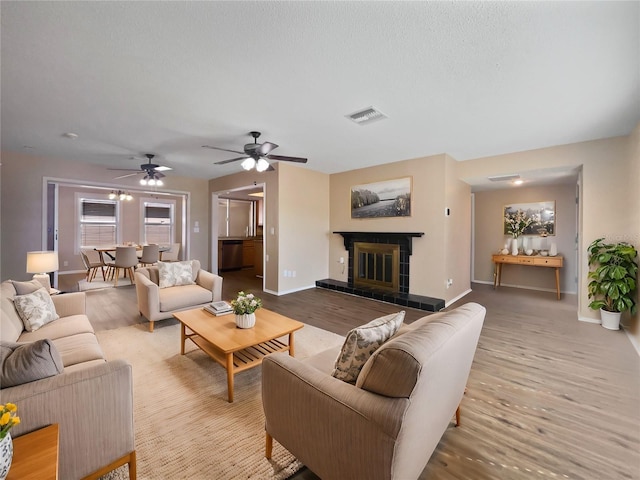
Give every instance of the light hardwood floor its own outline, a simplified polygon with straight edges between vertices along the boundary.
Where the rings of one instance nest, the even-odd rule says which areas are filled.
[[[640,479],[640,359],[624,332],[607,330],[595,324],[577,321],[575,295],[563,295],[561,302],[554,299],[556,294],[503,287],[497,291],[486,285],[474,284],[472,292],[450,308],[473,300],[487,307],[487,314],[462,406],[462,425],[458,429],[451,424],[422,474],[420,479],[585,479]],[[397,306],[319,289],[312,289],[279,297],[260,293],[266,307],[315,326],[341,334],[380,315],[400,310]],[[134,286],[87,293],[89,314],[97,329],[142,322],[137,312]],[[261,282],[249,271],[225,273],[224,298],[230,299],[240,289],[260,292]],[[318,479],[308,469],[293,476],[295,480]],[[407,308],[407,323],[423,316],[424,312]],[[164,322],[158,322],[155,328],[162,328]]]

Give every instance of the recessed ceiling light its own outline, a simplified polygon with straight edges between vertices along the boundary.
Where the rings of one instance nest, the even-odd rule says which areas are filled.
[[[78,135],[74,133],[70,132],[66,132],[68,133],[63,133],[62,136],[69,139],[77,139],[78,137]]]

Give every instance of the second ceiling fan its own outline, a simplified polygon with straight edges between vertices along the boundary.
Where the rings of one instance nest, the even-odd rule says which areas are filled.
[[[243,160],[242,165],[243,169],[250,170],[254,168],[259,172],[270,170],[274,170],[267,160],[286,161],[300,163],[306,163],[308,158],[285,156],[270,154],[271,151],[278,147],[278,145],[270,142],[258,143],[257,140],[262,133],[253,130],[250,134],[254,138],[254,143],[244,144],[244,152],[219,147],[204,145],[202,147],[212,149],[241,154],[242,156],[229,159],[217,162],[214,164],[221,165],[237,161]]]

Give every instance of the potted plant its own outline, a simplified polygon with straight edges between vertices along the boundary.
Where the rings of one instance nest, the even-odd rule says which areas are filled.
[[[591,280],[588,285],[588,297],[593,299],[588,306],[595,310],[600,309],[602,326],[609,329],[619,330],[620,317],[623,312],[630,311],[632,315],[638,311],[635,298],[638,267],[636,260],[638,254],[635,247],[626,242],[612,243],[604,243],[604,238],[598,238],[588,248],[588,261],[590,268],[588,278]]]
[[[238,328],[251,328],[256,324],[255,311],[262,306],[262,300],[250,293],[246,293],[241,291],[237,293],[237,298],[231,301],[231,306],[236,317],[236,324]]]

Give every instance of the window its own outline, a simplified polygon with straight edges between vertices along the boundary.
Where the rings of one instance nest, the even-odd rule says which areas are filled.
[[[80,248],[107,245],[113,245],[117,243],[117,216],[118,210],[116,201],[108,200],[84,198],[80,198],[80,220],[79,224],[80,244]]]
[[[148,244],[158,244],[167,245],[173,243],[174,211],[174,204],[164,203],[148,202],[143,202],[144,230],[144,242]]]

